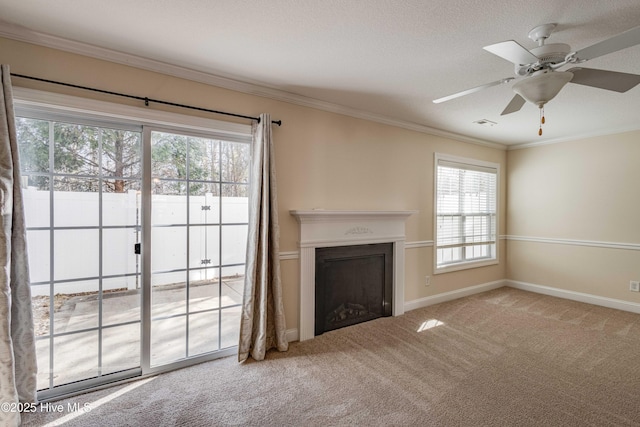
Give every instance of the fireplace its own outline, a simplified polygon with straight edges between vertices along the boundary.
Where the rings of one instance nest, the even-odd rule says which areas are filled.
[[[392,316],[393,252],[393,243],[316,248],[315,263],[315,332],[316,336],[328,331],[383,317]]]
[[[384,304],[391,305],[391,316],[398,316],[404,314],[404,258],[405,224],[408,217],[418,211],[365,211],[293,210],[289,213],[295,217],[300,225],[300,301],[299,336],[301,342],[315,337],[316,287],[316,252],[322,252],[323,248],[332,248],[350,246],[371,245],[385,243],[390,244],[392,249],[392,261],[391,275],[391,298],[385,298]]]

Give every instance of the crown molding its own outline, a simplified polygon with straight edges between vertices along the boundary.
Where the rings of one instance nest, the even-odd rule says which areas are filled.
[[[568,137],[552,139],[543,141],[539,141],[510,145],[507,147],[507,151],[510,151],[540,146],[556,144],[565,142],[569,142],[602,136],[614,135],[634,131],[640,130],[640,122],[638,124],[605,130],[601,130],[574,135]]]
[[[451,139],[462,142],[503,150],[507,149],[506,145],[442,130],[411,122],[401,120],[293,93],[255,81],[238,79],[230,76],[218,75],[108,49],[43,33],[37,32],[24,27],[9,23],[0,20],[0,36],[10,39],[68,52],[172,76],[213,86],[293,104],[348,116],[427,134]]]

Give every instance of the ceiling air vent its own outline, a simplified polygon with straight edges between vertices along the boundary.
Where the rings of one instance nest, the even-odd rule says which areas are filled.
[[[496,122],[491,121],[487,119],[482,119],[478,120],[473,122],[473,123],[481,125],[487,127],[491,127],[497,124]]]

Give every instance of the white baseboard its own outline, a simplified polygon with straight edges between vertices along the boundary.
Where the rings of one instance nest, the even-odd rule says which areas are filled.
[[[505,285],[518,289],[576,301],[616,309],[640,314],[640,303],[629,302],[627,301],[578,292],[561,289],[519,281],[509,280],[505,280]]]
[[[448,292],[405,302],[404,306],[405,312],[428,306],[445,302],[506,286],[527,291],[556,297],[620,310],[640,314],[640,303],[631,302],[605,297],[584,293],[566,290],[524,282],[505,279],[464,288]],[[299,341],[299,336],[298,329],[288,329],[286,332],[288,342]]]
[[[287,342],[299,341],[299,332],[297,328],[293,328],[295,329],[290,329],[286,330],[286,334]]]
[[[419,299],[405,302],[404,307],[405,312],[419,308],[444,302],[475,294],[506,286],[506,281],[502,280],[491,282],[440,294]],[[288,329],[286,332],[287,342],[299,341],[299,329]]]
[[[405,302],[404,306],[405,312],[424,307],[464,297],[502,287],[508,285],[504,279],[496,281],[468,287],[431,296]]]

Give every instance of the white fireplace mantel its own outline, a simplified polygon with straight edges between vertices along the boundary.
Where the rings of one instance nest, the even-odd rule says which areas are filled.
[[[325,210],[291,210],[290,214],[296,217],[300,225],[300,305],[299,336],[300,342],[315,337],[315,248],[382,243],[393,243],[393,297],[392,316],[404,314],[404,259],[405,223],[408,217],[418,211],[367,211]]]

